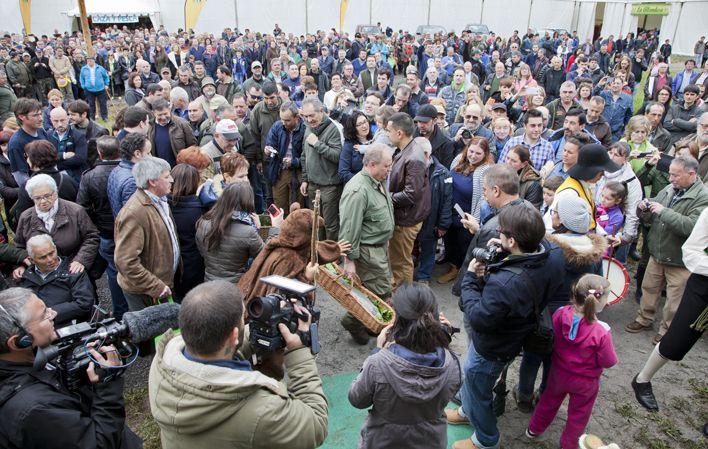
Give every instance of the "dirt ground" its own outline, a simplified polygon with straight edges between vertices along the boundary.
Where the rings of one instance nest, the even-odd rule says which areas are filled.
[[[613,328],[613,339],[620,363],[603,374],[600,393],[586,431],[596,434],[608,442],[616,442],[621,448],[672,449],[708,449],[708,442],[701,434],[703,426],[708,420],[708,343],[704,337],[681,363],[668,363],[653,380],[654,390],[661,407],[659,413],[648,413],[635,401],[630,384],[631,379],[640,370],[653,347],[650,340],[654,333],[629,334],[622,329],[632,320],[637,309],[633,287],[625,300],[603,311],[601,318]],[[344,312],[343,308],[324,292],[319,292],[318,303],[322,312],[320,331],[322,350],[317,359],[320,375],[327,376],[359,370],[363,362],[375,344],[373,338],[367,347],[356,345],[338,323]],[[147,439],[146,448],[157,447],[156,428],[150,417],[145,390],[149,365],[148,360],[142,360],[127,373],[127,397],[130,426]],[[499,420],[503,448],[555,448],[565,421],[565,405],[541,442],[530,442],[522,436],[530,416],[517,410],[509,394],[505,414]],[[439,299],[441,309],[455,325],[461,327],[462,315],[457,306],[457,298],[450,293],[450,284],[443,285],[433,282],[431,286]],[[455,352],[465,357],[467,345],[465,331],[455,336],[452,347]],[[518,359],[509,370],[509,387],[515,385],[518,372]]]

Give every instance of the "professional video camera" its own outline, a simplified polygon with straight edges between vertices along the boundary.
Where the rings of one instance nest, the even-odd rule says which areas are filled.
[[[178,326],[179,304],[167,303],[149,307],[139,311],[125,313],[122,322],[111,318],[96,322],[82,322],[55,330],[58,337],[50,346],[39,348],[35,357],[34,370],[42,370],[49,361],[58,371],[60,379],[69,390],[75,391],[89,382],[86,371],[89,364],[93,359],[88,350],[91,343],[95,343],[95,348],[111,344],[115,346],[124,363],[120,366],[101,367],[95,362],[96,372],[101,382],[108,382],[120,376],[128,366],[135,362],[139,353],[136,343],[149,341],[171,328]]]
[[[499,250],[502,249],[501,245],[495,244],[497,243],[493,243],[485,248],[473,248],[472,252],[472,256],[479,262],[489,265],[499,261],[505,256],[505,252]]]
[[[296,280],[276,275],[260,278],[260,281],[277,288],[281,292],[252,299],[247,306],[247,310],[249,319],[250,335],[249,339],[257,354],[270,353],[285,346],[285,342],[278,328],[278,324],[282,323],[286,325],[291,332],[299,335],[304,345],[310,347],[313,354],[317,354],[320,350],[320,346],[318,334],[318,323],[320,316],[320,310],[314,306],[314,301],[308,298],[308,294],[313,291],[315,287]],[[298,331],[298,319],[305,321],[307,317],[297,312],[293,307],[294,303],[299,303],[307,309],[312,318],[309,331],[305,332]]]

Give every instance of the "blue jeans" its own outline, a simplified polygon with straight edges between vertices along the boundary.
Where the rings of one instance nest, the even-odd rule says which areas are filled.
[[[258,171],[255,164],[250,164],[248,171],[248,178],[250,182],[253,189],[254,197],[255,208],[257,213],[262,213],[266,210],[265,199],[265,194],[264,183],[263,178]]]
[[[519,370],[518,395],[519,401],[532,401],[534,390],[538,370],[543,363],[543,371],[542,380],[539,389],[540,393],[544,391],[550,368],[550,357],[544,358],[538,355],[524,351],[522,356]]]
[[[106,261],[108,265],[106,271],[108,280],[108,284],[111,295],[113,310],[113,315],[117,320],[121,320],[124,313],[128,311],[128,305],[122,290],[118,284],[117,279],[117,269],[114,261],[115,241],[110,239],[100,238],[99,253]]]
[[[420,244],[419,265],[415,273],[414,278],[417,280],[430,280],[433,268],[434,268],[437,243],[437,239],[430,231],[429,235],[423,236],[421,231],[419,243]]]
[[[488,360],[476,352],[474,345],[470,340],[467,358],[464,368],[464,379],[461,396],[463,410],[475,430],[471,438],[474,444],[481,449],[498,449],[500,440],[500,435],[497,426],[497,419],[492,407],[493,393],[493,388],[506,364],[505,362]]]

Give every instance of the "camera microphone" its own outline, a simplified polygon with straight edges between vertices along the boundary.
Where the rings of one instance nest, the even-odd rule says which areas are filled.
[[[122,321],[127,327],[129,332],[131,341],[137,343],[148,341],[172,328],[178,327],[179,323],[178,317],[180,308],[180,305],[176,303],[166,303],[147,307],[139,311],[124,313]]]

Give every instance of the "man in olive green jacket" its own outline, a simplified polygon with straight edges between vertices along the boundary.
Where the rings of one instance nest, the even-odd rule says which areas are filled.
[[[674,159],[669,168],[671,184],[667,186],[653,199],[640,203],[637,211],[640,219],[651,226],[647,238],[650,256],[642,284],[642,295],[639,312],[634,321],[625,327],[626,332],[634,333],[652,329],[655,313],[662,289],[666,286],[666,300],[658,333],[653,340],[655,344],[659,342],[669,327],[683,296],[684,289],[690,273],[685,267],[682,258],[681,248],[693,229],[701,212],[708,206],[708,190],[697,177],[698,161],[690,156],[679,156]]]
[[[151,366],[149,378],[149,396],[151,411],[160,428],[163,447],[173,449],[247,448],[260,449],[313,449],[321,445],[327,436],[328,407],[314,358],[309,348],[304,347],[298,334],[292,334],[282,323],[280,329],[285,345],[284,364],[289,380],[287,385],[251,369],[251,365],[237,351],[242,342],[248,342],[248,336],[244,334],[244,304],[240,291],[229,282],[217,280],[201,284],[189,292],[182,303],[179,318],[181,336],[170,332],[162,337]],[[307,322],[299,321],[299,330],[309,330],[309,315]],[[307,315],[307,311],[296,306],[298,311]]]
[[[302,169],[302,183],[299,189],[302,195],[314,200],[316,191],[320,190],[322,215],[325,221],[326,239],[337,241],[339,228],[339,202],[342,192],[342,186],[338,171],[339,158],[342,150],[342,136],[336,124],[325,114],[324,105],[316,98],[307,98],[302,103],[302,116],[307,126],[304,136],[303,147],[300,162]]]
[[[13,116],[13,107],[17,100],[17,98],[11,86],[9,84],[6,72],[0,71],[0,124],[4,123],[5,120]]]

